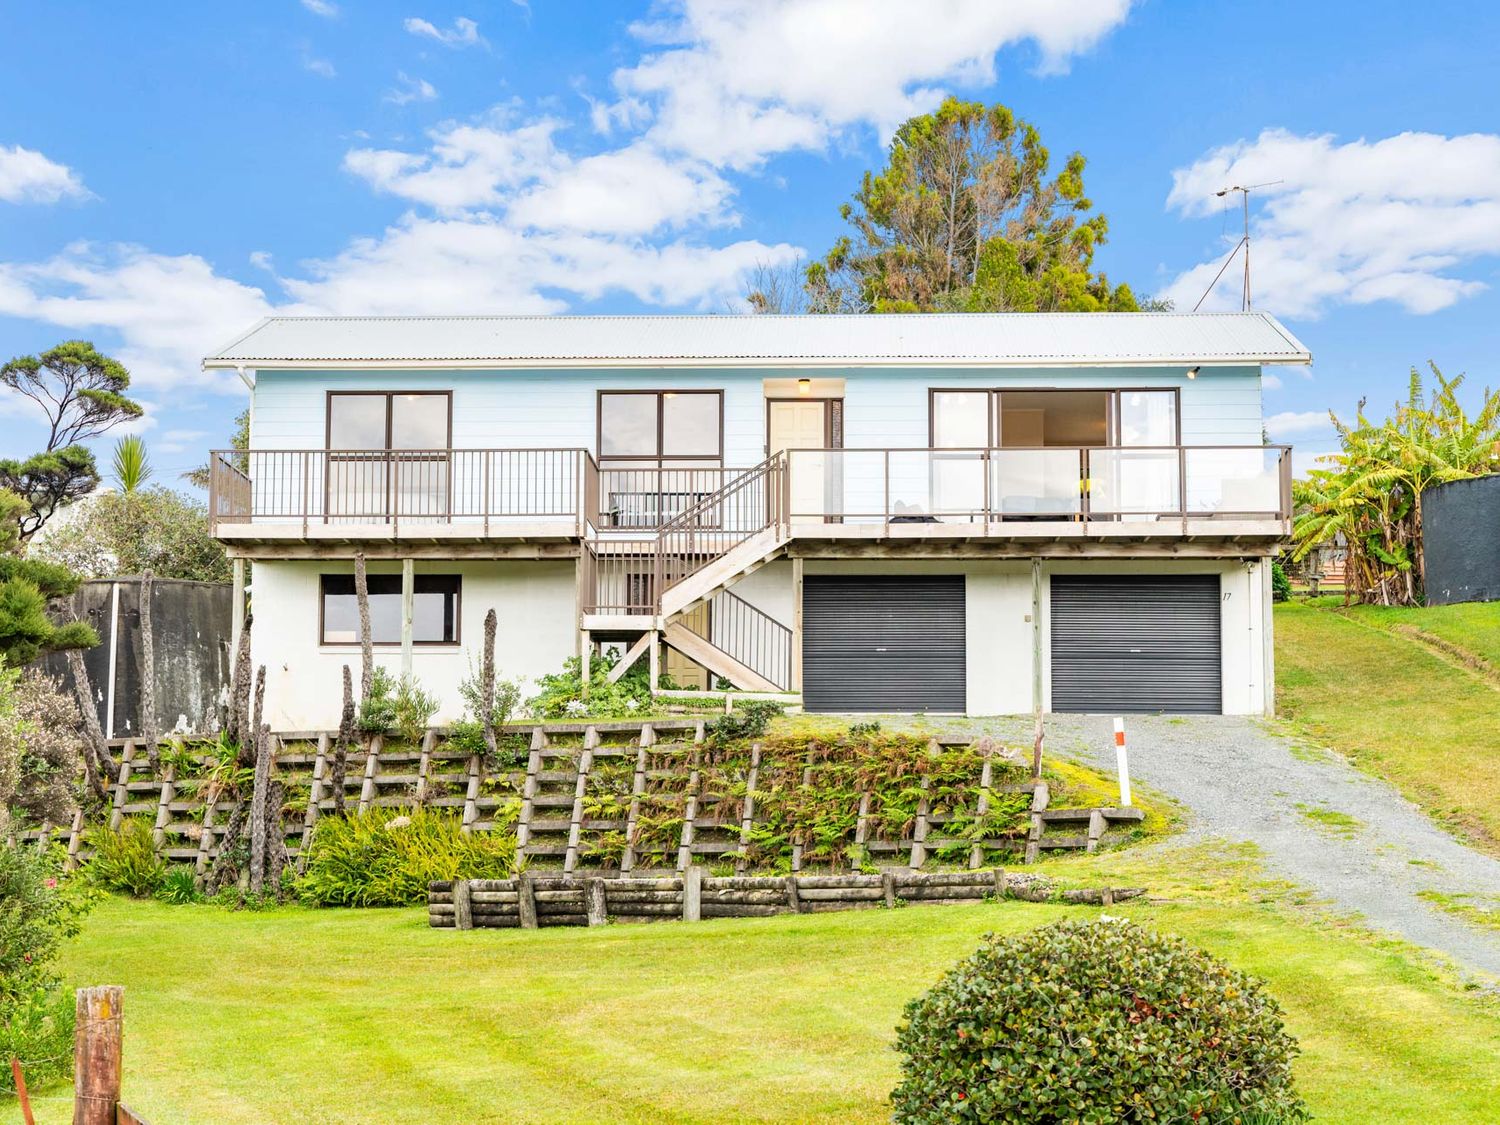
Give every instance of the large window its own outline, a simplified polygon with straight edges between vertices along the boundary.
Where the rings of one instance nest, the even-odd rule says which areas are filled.
[[[413,643],[427,645],[454,645],[459,643],[459,618],[460,578],[455,575],[415,575],[414,580],[413,622]],[[359,643],[359,615],[353,575],[326,575],[321,576],[321,643],[330,645]],[[397,645],[401,642],[402,582],[400,575],[368,575],[368,586],[372,643],[376,645]]]
[[[720,461],[722,454],[722,393],[717,391],[648,391],[640,392],[601,392],[599,396],[599,455],[601,461],[653,462],[666,468],[677,462]]]
[[[598,445],[601,479],[601,518],[607,527],[654,528],[712,492],[722,484],[722,393],[718,391],[606,391],[598,396]]]
[[[326,508],[328,515],[363,518],[416,517],[442,518],[448,514],[451,434],[451,398],[446,392],[329,392],[327,426],[328,454]]]
[[[1171,389],[1087,390],[1012,390],[932,390],[930,402],[931,441],[934,448],[1009,448],[1013,449],[1082,448],[1125,446],[1177,446],[1179,430],[1177,391]]]

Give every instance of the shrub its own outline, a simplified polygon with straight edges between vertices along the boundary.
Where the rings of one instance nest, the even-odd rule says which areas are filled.
[[[705,724],[705,739],[710,745],[721,746],[734,741],[759,738],[765,734],[771,722],[785,711],[784,704],[769,700],[751,700],[741,704],[733,711]]]
[[[61,989],[53,961],[62,942],[77,933],[93,899],[84,883],[64,876],[62,849],[39,851],[32,846],[0,846],[0,1059],[13,1055],[22,1060],[29,1083],[38,1087],[63,1076],[70,1070],[74,1004],[71,996]],[[12,1080],[8,1066],[0,1069],[0,1091],[12,1092]]]
[[[492,687],[491,720],[496,731],[502,729],[516,711],[520,703],[522,680],[508,680],[495,676]],[[481,667],[471,665],[470,672],[459,684],[459,694],[465,705],[467,718],[482,729],[484,702],[484,687]]]
[[[1015,937],[990,937],[928,992],[907,1004],[897,1039],[904,1078],[891,1097],[897,1122],[947,1122],[957,1118],[1021,1123],[1068,1121],[1131,1122],[1200,1121],[1207,1125],[1255,1119],[1281,1123],[1306,1121],[1308,1115],[1292,1084],[1291,1063],[1298,1047],[1283,1027],[1279,1007],[1254,980],[1181,941],[1120,920],[1058,923]]]
[[[440,705],[437,697],[424,691],[413,676],[404,676],[398,683],[394,700],[394,716],[392,726],[402,738],[411,743],[419,742],[429,726]]]
[[[369,695],[360,702],[356,725],[360,731],[368,733],[384,733],[392,729],[396,721],[396,705],[395,694],[397,686],[395,678],[384,666],[376,665],[373,670]]]
[[[1279,561],[1272,561],[1272,581],[1273,601],[1280,602],[1289,600],[1292,592],[1291,582],[1282,565]]]
[[[184,866],[174,866],[168,868],[153,897],[160,901],[175,905],[181,905],[201,902],[203,897],[197,886],[195,872],[192,868]]]
[[[90,882],[102,889],[126,894],[140,898],[151,898],[161,889],[167,878],[167,864],[155,851],[152,823],[145,817],[124,818],[118,829],[101,828],[88,831],[88,841],[94,851],[85,869]]]
[[[505,878],[514,873],[515,837],[497,832],[462,833],[459,817],[434,811],[421,810],[392,819],[376,813],[345,817],[328,816],[319,820],[313,832],[306,874],[297,883],[298,894],[306,903],[323,906],[404,906],[425,903],[430,881],[460,878]]]

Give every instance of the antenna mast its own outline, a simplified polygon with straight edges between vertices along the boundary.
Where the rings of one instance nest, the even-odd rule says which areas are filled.
[[[1244,249],[1243,268],[1242,311],[1248,312],[1252,309],[1251,286],[1249,213],[1249,199],[1251,191],[1283,183],[1284,179],[1251,185],[1236,185],[1224,188],[1215,193],[1219,199],[1236,192],[1241,193],[1242,201],[1243,231],[1242,236],[1194,308],[1196,312],[1215,287],[1235,255]]]

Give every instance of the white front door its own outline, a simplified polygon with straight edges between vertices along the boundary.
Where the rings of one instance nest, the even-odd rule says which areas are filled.
[[[815,399],[793,399],[769,401],[768,440],[769,452],[773,454],[785,450],[825,450],[828,446],[828,401]],[[790,472],[789,493],[792,517],[815,518],[838,513],[827,512],[827,453],[803,453],[789,458]]]

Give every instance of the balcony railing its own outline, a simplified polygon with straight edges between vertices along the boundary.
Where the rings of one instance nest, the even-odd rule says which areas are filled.
[[[1175,446],[1011,449],[837,449],[789,451],[782,470],[601,466],[583,449],[295,450],[214,451],[210,461],[210,517],[215,527],[239,524],[353,526],[465,525],[482,534],[505,534],[506,525],[556,523],[617,538],[661,532],[714,554],[766,522],[771,511],[783,522],[817,521],[856,524],[1150,521],[1177,518],[1290,519],[1290,458],[1287,446]],[[657,582],[680,579],[676,571],[652,577]]]
[[[1281,446],[1172,446],[999,449],[853,449],[791,450],[788,455],[787,502],[790,522],[831,521],[848,524],[996,523],[1009,522],[1145,522],[1184,518],[1203,519],[1287,520],[1291,511],[1290,447]]]

